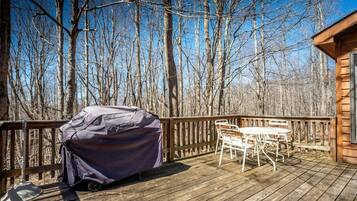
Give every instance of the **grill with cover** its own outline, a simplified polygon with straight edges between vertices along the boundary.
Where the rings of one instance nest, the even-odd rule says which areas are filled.
[[[62,178],[65,183],[72,187],[79,182],[84,180],[89,182],[88,186],[90,191],[93,184],[108,184],[146,170],[158,167],[162,165],[162,133],[160,125],[160,121],[158,117],[141,109],[133,107],[105,106],[92,106],[85,108],[67,123],[60,128],[61,134]]]

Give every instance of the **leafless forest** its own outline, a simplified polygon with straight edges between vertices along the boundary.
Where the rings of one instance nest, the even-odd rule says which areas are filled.
[[[126,1],[106,0],[11,0],[11,37],[8,78],[9,119],[61,119],[70,117],[83,107],[90,105],[132,105],[144,108],[161,116],[187,116],[223,114],[292,115],[335,115],[335,86],[334,68],[332,62],[328,61],[326,56],[311,44],[311,36],[324,28],[331,20],[327,14],[333,12],[334,1],[324,0],[194,0],[131,0]],[[1,70],[2,76],[8,72]]]

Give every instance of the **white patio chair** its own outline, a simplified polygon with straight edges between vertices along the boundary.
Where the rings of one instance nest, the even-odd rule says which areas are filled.
[[[217,133],[217,138],[215,150],[215,155],[217,154],[219,142],[220,141],[222,140],[221,132],[221,128],[224,127],[225,124],[228,124],[228,120],[226,119],[217,119],[219,120],[215,120],[215,126]]]
[[[284,138],[284,142],[282,143],[286,143],[286,151],[289,158],[290,156],[289,147],[289,143],[288,136],[286,135],[281,135],[283,136],[278,136],[275,138],[269,138],[267,141],[268,143],[273,144],[276,146],[275,154],[276,156],[276,162],[278,159],[279,155],[282,156],[283,162],[284,160],[284,155],[280,154],[279,153],[280,145],[282,142],[280,138],[282,137]],[[279,119],[270,119],[268,123],[269,127],[287,128],[289,127],[288,121],[287,120]]]
[[[220,152],[219,166],[221,165],[224,149],[224,148],[228,148],[230,149],[230,153],[231,159],[233,159],[232,152],[234,150],[236,156],[236,151],[240,151],[243,152],[242,167],[241,173],[242,172],[243,174],[245,166],[245,161],[249,150],[256,151],[255,144],[256,146],[255,141],[251,138],[246,137],[242,134],[239,131],[239,127],[235,125],[229,124],[225,124],[225,127],[221,128],[222,141],[221,154]],[[258,154],[257,152],[258,166],[260,166],[259,152]]]

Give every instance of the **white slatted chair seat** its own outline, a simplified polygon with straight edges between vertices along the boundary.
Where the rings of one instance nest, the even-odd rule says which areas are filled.
[[[225,144],[225,146],[229,146],[230,145],[243,150],[245,146],[248,148],[252,148],[253,146],[253,145],[248,143],[244,143],[244,141],[240,138],[238,138],[234,136],[227,135],[223,135],[222,140],[224,140]]]
[[[243,152],[242,169],[241,171],[244,172],[245,162],[245,160],[247,156],[249,150],[253,150],[253,154],[254,153],[256,146],[255,141],[250,138],[247,138],[239,132],[239,127],[235,125],[229,124],[225,124],[224,128],[221,128],[222,142],[220,157],[219,162],[219,166],[221,165],[223,156],[224,148],[229,148],[230,150],[231,159],[233,159],[232,152],[234,150],[236,154],[236,151],[240,151]],[[260,166],[259,154],[257,154],[258,160],[258,166]]]

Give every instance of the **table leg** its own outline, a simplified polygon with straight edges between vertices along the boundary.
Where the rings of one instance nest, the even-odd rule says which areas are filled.
[[[276,171],[276,165],[274,160],[270,157],[268,155],[264,150],[264,149],[263,147],[262,151],[265,156],[272,162],[273,166],[273,170]]]

